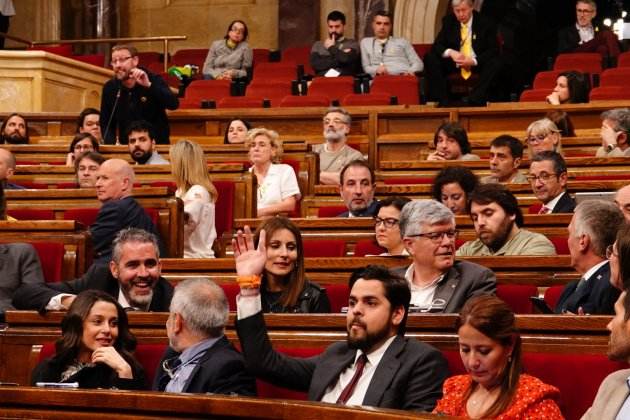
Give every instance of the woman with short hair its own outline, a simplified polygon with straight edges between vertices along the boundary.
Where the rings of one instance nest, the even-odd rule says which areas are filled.
[[[225,80],[230,80],[247,77],[247,71],[252,67],[253,59],[253,52],[247,42],[248,32],[247,25],[241,20],[234,20],[229,25],[226,34],[224,38],[213,42],[210,48],[204,63],[202,71],[204,78],[208,79]]]

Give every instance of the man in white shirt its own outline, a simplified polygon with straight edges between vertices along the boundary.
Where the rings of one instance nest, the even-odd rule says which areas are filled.
[[[127,132],[129,153],[136,164],[170,164],[167,160],[160,156],[156,149],[155,133],[152,125],[146,121],[140,120],[139,121],[135,121],[130,124]]]
[[[533,193],[542,204],[538,214],[561,213],[571,213],[575,210],[576,202],[567,191],[567,168],[566,163],[559,153],[552,151],[545,151],[535,154],[531,161],[529,173],[527,177],[532,187]]]
[[[367,37],[362,39],[360,45],[362,66],[365,72],[372,76],[387,75],[412,75],[423,70],[423,63],[408,40],[391,36],[392,28],[392,17],[388,12],[382,11],[377,11],[373,18],[372,27],[374,33],[374,37]]]
[[[313,146],[313,152],[319,155],[320,172],[319,177],[320,184],[336,185],[340,184],[339,174],[345,165],[351,161],[358,159],[363,159],[363,155],[359,151],[352,148],[347,145],[347,137],[350,132],[351,122],[351,116],[344,108],[333,107],[328,109],[323,119],[323,134],[325,139],[325,143]]]
[[[275,384],[299,391],[308,391],[308,400],[350,405],[361,405],[408,410],[431,411],[440,397],[442,384],[448,373],[446,362],[440,352],[430,346],[404,336],[410,293],[407,284],[384,267],[369,266],[352,274],[349,284],[351,290],[347,315],[347,341],[331,344],[323,353],[313,358],[305,359],[281,356],[271,348],[261,311],[260,278],[266,259],[265,232],[261,230],[258,248],[254,247],[251,231],[245,226],[245,234],[239,231],[234,244],[236,267],[241,293],[237,298],[237,330],[248,369],[258,376]]]

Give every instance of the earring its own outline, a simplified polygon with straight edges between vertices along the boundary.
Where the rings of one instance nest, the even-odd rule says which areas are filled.
[[[508,357],[508,363],[511,363],[512,359],[512,357],[510,354]]]

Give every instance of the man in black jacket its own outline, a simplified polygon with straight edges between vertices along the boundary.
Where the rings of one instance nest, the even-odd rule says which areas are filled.
[[[156,133],[156,143],[161,144],[169,144],[169,127],[165,109],[176,110],[179,105],[179,101],[162,78],[138,66],[139,60],[137,51],[134,47],[126,45],[117,45],[112,48],[111,64],[116,77],[106,82],[103,88],[101,102],[101,114],[100,123],[104,141],[108,144],[115,144],[118,131],[118,143],[127,144],[128,123],[138,120],[145,120],[154,125]]]
[[[164,312],[168,310],[173,294],[173,288],[161,275],[161,265],[159,259],[159,250],[156,236],[140,229],[131,228],[120,231],[115,239],[112,259],[108,264],[93,264],[84,276],[75,280],[56,283],[22,284],[15,293],[13,301],[14,306],[19,309],[36,309],[42,312],[49,310],[67,310],[79,292],[89,289],[101,290],[111,295],[126,309],[135,310]]]
[[[317,76],[323,76],[332,70],[339,73],[333,75],[354,75],[360,72],[361,67],[360,60],[359,45],[357,41],[353,39],[344,37],[344,31],[346,20],[345,14],[337,10],[334,10],[328,14],[327,18],[328,34],[325,40],[315,42],[311,50],[310,57],[310,63]]]
[[[169,345],[158,368],[153,386],[154,390],[174,392],[256,395],[255,378],[246,372],[243,357],[233,346],[224,335],[224,328],[228,320],[228,301],[221,287],[206,279],[198,278],[184,281],[177,286],[171,303],[169,317],[166,323],[166,329],[169,340]]]

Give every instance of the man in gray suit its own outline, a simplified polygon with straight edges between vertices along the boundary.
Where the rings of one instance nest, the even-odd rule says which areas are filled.
[[[592,405],[583,416],[581,420],[620,419],[630,418],[630,394],[628,384],[628,380],[630,376],[630,369],[623,369],[612,373],[606,377],[600,386]],[[630,295],[625,291],[620,294],[614,306],[615,316],[607,326],[610,333],[608,348],[608,357],[613,361],[630,362],[630,325],[628,324],[630,316]]]
[[[404,337],[410,294],[407,284],[384,267],[369,266],[354,273],[349,281],[350,293],[347,317],[347,341],[332,344],[317,356],[305,359],[285,356],[272,350],[262,315],[259,277],[266,261],[265,232],[261,230],[258,250],[254,246],[250,231],[246,226],[244,235],[239,231],[234,246],[236,266],[241,292],[237,299],[237,330],[248,369],[261,379],[299,391],[308,391],[308,400],[348,405],[358,405],[421,411],[431,411],[442,394],[442,383],[449,374],[446,361],[438,350],[426,344]]]
[[[0,319],[4,319],[4,312],[7,310],[15,309],[12,303],[15,291],[22,285],[44,285],[44,278],[39,258],[36,251],[32,245],[24,243],[12,243],[8,244],[0,244]]]
[[[454,214],[443,204],[433,200],[416,200],[405,205],[400,215],[400,231],[406,248],[413,260],[411,266],[394,269],[395,273],[405,278],[411,288],[411,310],[419,312],[435,312],[452,313],[459,312],[468,298],[480,294],[494,294],[496,290],[496,277],[492,271],[477,264],[465,261],[455,261],[455,242],[457,233]]]

